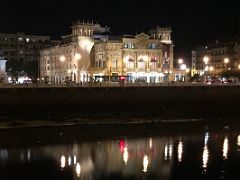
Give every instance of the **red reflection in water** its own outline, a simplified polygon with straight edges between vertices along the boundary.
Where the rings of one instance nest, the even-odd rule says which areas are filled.
[[[125,142],[124,140],[120,140],[119,145],[120,152],[123,153],[124,152]]]

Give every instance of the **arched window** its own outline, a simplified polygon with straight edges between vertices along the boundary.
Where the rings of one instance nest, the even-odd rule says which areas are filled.
[[[145,67],[146,62],[145,62],[143,58],[140,58],[138,61],[138,68],[140,69],[144,69]]]
[[[112,68],[118,68],[118,59],[113,59],[112,62]]]
[[[157,57],[152,57],[150,61],[150,68],[153,69],[157,68]]]
[[[134,59],[132,58],[128,58],[127,62],[126,63],[127,68],[130,69],[134,69]]]

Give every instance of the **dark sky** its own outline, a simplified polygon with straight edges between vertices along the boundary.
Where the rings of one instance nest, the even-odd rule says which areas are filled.
[[[171,26],[173,31],[173,38],[175,45],[175,58],[182,57],[189,60],[190,56],[190,52],[197,45],[203,45],[216,39],[239,34],[240,28],[240,12],[237,0],[148,0],[147,1],[133,0],[58,0],[1,0],[0,5],[0,32],[12,33],[19,32],[24,32],[30,34],[50,35],[56,39],[63,35],[70,33],[69,28],[72,22],[77,19],[92,20],[96,21],[102,25],[111,27],[112,32],[116,34],[121,34],[125,33],[132,34],[139,32],[145,31],[154,26],[159,25],[164,27]]]

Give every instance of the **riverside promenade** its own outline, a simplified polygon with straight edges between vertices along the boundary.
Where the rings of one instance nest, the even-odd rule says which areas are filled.
[[[54,117],[62,119],[75,116],[82,118],[120,118],[118,119],[129,118],[168,119],[191,118],[211,119],[215,120],[222,119],[236,119],[240,117],[240,86],[236,85],[206,85],[176,84],[171,84],[151,85],[142,84],[129,86],[120,84],[113,86],[104,86],[104,84],[91,86],[84,85],[80,87],[72,86],[37,86],[33,85],[19,86],[4,86],[0,88],[0,115],[1,119],[21,118],[30,119],[50,119]]]

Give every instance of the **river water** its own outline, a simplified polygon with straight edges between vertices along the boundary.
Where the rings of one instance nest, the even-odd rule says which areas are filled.
[[[105,138],[101,140],[96,140],[77,142],[70,142],[52,144],[26,145],[14,147],[0,147],[0,180],[17,179],[42,180],[51,179],[74,180],[81,179],[85,180],[98,179],[238,179],[240,163],[240,131],[233,131],[229,130],[211,132],[210,130],[204,130],[200,132],[188,134],[187,133],[176,135],[168,135],[140,136]]]

